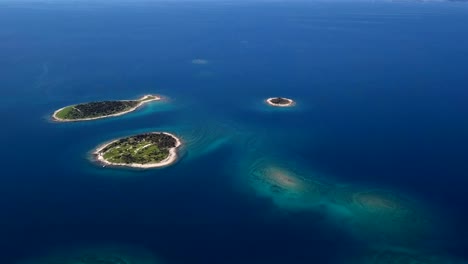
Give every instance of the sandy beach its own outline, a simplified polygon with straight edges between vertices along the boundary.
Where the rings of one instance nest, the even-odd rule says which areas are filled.
[[[135,101],[141,101],[134,107],[126,111],[114,114],[90,118],[74,119],[63,119],[56,117],[57,113],[66,108],[70,106],[66,106],[55,111],[52,116],[53,121],[62,122],[71,122],[86,121],[99,119],[111,117],[119,116],[132,112],[136,110],[145,104],[152,101],[158,101],[162,99],[160,96],[152,95],[146,95],[136,100]],[[155,98],[143,101],[145,99],[149,97],[155,97]],[[118,100],[121,101],[133,101],[135,100]]]
[[[289,101],[289,103],[285,104],[277,104],[272,102],[273,99],[276,99],[276,97],[271,97],[273,98],[269,98],[265,100],[266,103],[271,106],[280,107],[290,107],[295,105],[295,102],[291,99],[285,98],[281,98]]]
[[[121,139],[116,139],[105,144],[101,145],[92,153],[96,161],[105,166],[125,167],[145,169],[163,167],[168,166],[174,163],[177,159],[177,148],[182,144],[180,139],[174,135],[170,133],[164,132],[151,132],[154,134],[162,133],[163,134],[168,135],[176,139],[176,147],[169,149],[169,154],[167,158],[159,162],[155,163],[144,164],[132,163],[128,164],[120,163],[116,163],[110,162],[104,159],[103,154],[101,152],[104,148]]]

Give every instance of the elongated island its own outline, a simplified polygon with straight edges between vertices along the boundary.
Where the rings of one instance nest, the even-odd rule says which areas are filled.
[[[65,122],[85,121],[116,116],[118,116],[126,114],[136,110],[143,105],[149,102],[154,101],[161,100],[161,97],[154,95],[146,95],[136,100],[125,100],[107,101],[91,102],[68,106],[62,108],[55,111],[52,117],[54,121]]]
[[[290,107],[295,105],[295,102],[291,99],[280,97],[274,97],[266,99],[266,103],[271,106],[280,107]]]
[[[111,166],[124,167],[143,168],[143,169],[167,166],[175,162],[177,158],[177,148],[182,144],[179,138],[172,134],[164,132],[152,132],[150,133],[145,133],[114,140],[98,147],[93,153],[95,160],[104,166],[110,165]]]

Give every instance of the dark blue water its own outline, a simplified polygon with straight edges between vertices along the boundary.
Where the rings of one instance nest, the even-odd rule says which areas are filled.
[[[281,3],[231,2],[135,3],[21,3],[5,1],[0,3],[0,118],[5,122],[0,134],[2,170],[0,180],[0,263],[12,263],[75,248],[100,245],[125,245],[150,251],[165,263],[347,263],[366,254],[377,243],[387,248],[407,248],[419,254],[435,254],[443,260],[434,263],[468,260],[468,223],[466,188],[468,181],[468,5],[461,3],[319,3],[307,2]],[[280,194],[262,194],[255,182],[253,188],[244,179],[253,163],[276,156],[286,164],[294,163],[305,174],[313,172],[335,186],[352,186],[357,189],[381,189],[413,199],[436,223],[421,241],[402,237],[382,243],[377,233],[387,231],[346,228],[337,217],[322,210],[290,208]],[[89,161],[89,152],[105,140],[146,131],[168,131],[179,134],[186,143],[179,162],[168,168],[144,171],[102,168]],[[148,93],[162,94],[170,98],[169,102],[153,104],[127,116],[84,123],[60,124],[51,122],[48,117],[56,109],[69,104],[106,99],[132,99]],[[279,95],[297,99],[297,107],[285,110],[272,109],[261,103],[265,98]],[[192,64],[193,59],[207,60],[207,64]]]

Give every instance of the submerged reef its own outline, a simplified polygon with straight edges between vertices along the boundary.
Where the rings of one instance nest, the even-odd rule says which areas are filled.
[[[229,144],[233,143],[234,140],[244,139],[244,135],[242,134],[244,130],[234,123],[208,120],[201,124],[191,125],[181,130],[180,134],[183,135],[186,152],[189,159],[197,158],[211,153]],[[236,146],[238,145],[236,141]]]
[[[395,191],[344,185],[305,168],[301,168],[289,160],[278,158],[259,157],[257,152],[257,158],[251,158],[249,163],[244,162],[240,166],[246,186],[256,195],[270,200],[276,207],[286,210],[311,210],[321,214],[338,227],[344,230],[359,241],[364,242],[370,242],[383,245],[410,246],[426,243],[438,235],[435,225],[436,221],[428,209],[417,201]]]
[[[392,192],[383,190],[360,190],[350,187],[343,187],[335,190],[336,193],[332,196],[333,202],[344,209],[348,216],[348,223],[352,231],[356,236],[368,239],[377,242],[395,244],[405,244],[416,243],[423,240],[432,234],[431,218],[424,208],[416,202],[396,192]]]
[[[258,158],[248,166],[246,178],[248,186],[257,195],[269,199],[278,209],[293,211],[312,211],[321,215],[328,221],[354,238],[357,243],[384,246],[381,250],[370,252],[360,263],[393,263],[397,264],[410,263],[459,263],[436,256],[421,253],[417,250],[402,250],[406,248],[424,248],[437,239],[439,233],[435,227],[443,228],[442,223],[436,224],[436,220],[426,207],[416,200],[394,191],[345,185],[340,184],[311,171],[297,166],[292,162],[276,158]]]
[[[247,174],[248,174],[247,181],[254,191],[261,196],[271,199],[275,205],[283,208],[292,209],[300,209],[313,208],[325,202],[328,195],[332,187],[331,185],[322,181],[317,177],[312,174],[290,166],[281,162],[269,159],[258,159],[257,161],[250,164]]]
[[[372,249],[368,250],[361,256],[355,258],[351,263],[358,264],[461,264],[467,262],[462,262],[453,258],[448,257],[441,254],[434,253],[433,251],[422,251],[416,250],[397,247],[384,247],[386,248]]]
[[[160,264],[161,262],[150,252],[146,250],[137,248],[122,246],[118,246],[104,247],[99,246],[95,247],[91,247],[72,249],[67,249],[53,252],[48,255],[19,262],[18,264]]]

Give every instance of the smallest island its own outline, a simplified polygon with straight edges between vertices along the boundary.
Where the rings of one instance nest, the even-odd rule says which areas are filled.
[[[101,146],[96,149],[93,153],[96,161],[104,166],[126,167],[147,169],[167,166],[175,162],[177,158],[177,149],[181,144],[181,140],[172,134],[164,132],[152,132],[150,133],[140,134],[115,140]]]
[[[271,106],[280,107],[290,107],[295,105],[295,102],[291,99],[280,97],[274,97],[266,99],[266,103]]]
[[[161,100],[161,97],[154,95],[146,95],[136,100],[101,101],[85,103],[64,107],[54,112],[52,117],[54,121],[63,122],[85,121],[117,116],[123,115],[134,111],[143,105],[149,102]]]

